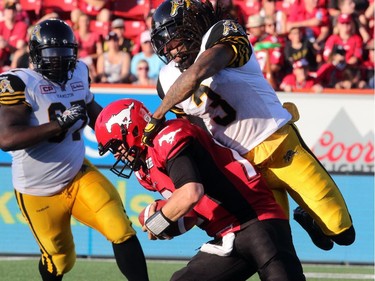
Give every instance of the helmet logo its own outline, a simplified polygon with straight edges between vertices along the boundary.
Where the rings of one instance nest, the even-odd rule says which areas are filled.
[[[187,9],[189,8],[191,4],[190,0],[171,0],[171,6],[172,4],[170,15],[171,16],[173,17],[176,16],[179,8],[183,8],[185,3],[186,3],[186,7]]]
[[[223,32],[223,36],[227,36],[231,30],[234,32],[238,32],[238,29],[236,24],[232,21],[227,20],[223,23],[224,27]]]
[[[41,39],[40,31],[41,27],[40,25],[36,25],[33,30],[32,33],[32,35],[36,37],[39,42]]]
[[[8,79],[3,79],[1,80],[0,81],[0,92],[3,93],[7,92],[12,93],[14,93],[14,89],[11,87],[10,82]]]
[[[172,144],[172,143],[174,140],[177,133],[181,131],[181,129],[177,129],[176,131],[173,131],[169,133],[164,135],[158,140],[159,142],[159,146],[162,146],[163,141],[168,142],[166,143]]]
[[[130,120],[130,115],[131,111],[134,107],[134,102],[132,102],[129,106],[129,107],[124,109],[117,114],[113,114],[110,118],[106,123],[106,128],[109,133],[113,132],[112,131],[112,127],[114,124],[118,124],[120,126],[125,125],[127,130],[132,122],[131,118]]]

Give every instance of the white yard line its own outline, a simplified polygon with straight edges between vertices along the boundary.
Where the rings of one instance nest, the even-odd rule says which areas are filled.
[[[322,273],[316,272],[312,273],[306,272],[304,273],[306,277],[315,278],[319,278],[338,279],[336,278],[344,279],[369,280],[373,280],[375,279],[375,275],[369,274],[362,274],[342,273]]]

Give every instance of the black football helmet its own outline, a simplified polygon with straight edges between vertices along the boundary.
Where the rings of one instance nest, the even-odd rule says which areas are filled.
[[[199,52],[203,36],[213,24],[217,22],[216,15],[212,5],[209,1],[189,0],[166,0],[154,11],[152,22],[151,43],[156,54],[167,64],[176,57],[180,57],[181,61],[178,66],[182,72],[186,69],[193,63]],[[173,57],[171,54],[168,45],[172,40],[178,42],[186,48]]]
[[[73,32],[69,25],[60,19],[48,19],[38,24],[33,28],[29,42],[29,53],[31,61],[35,70],[50,80],[60,84],[64,84],[71,78],[76,65],[77,57],[77,43]]]

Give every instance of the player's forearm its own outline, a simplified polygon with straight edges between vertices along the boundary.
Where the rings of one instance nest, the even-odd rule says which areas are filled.
[[[163,214],[172,221],[176,221],[190,211],[199,201],[204,194],[204,190],[202,184],[193,182],[184,185],[175,191],[171,197],[168,202],[163,208]]]
[[[9,127],[6,131],[1,134],[0,148],[4,151],[13,151],[27,148],[32,146],[43,141],[47,140],[52,137],[57,135],[62,132],[62,130],[57,121],[53,121],[49,123],[34,127],[26,126],[14,126]]]
[[[182,74],[178,78],[168,91],[159,107],[156,110],[152,116],[157,119],[161,119],[167,112],[177,104],[185,100],[191,96],[199,87],[200,83],[194,75],[190,74],[190,70],[188,70]]]

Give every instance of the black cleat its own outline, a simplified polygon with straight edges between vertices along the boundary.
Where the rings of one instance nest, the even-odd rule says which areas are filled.
[[[301,207],[297,207],[294,211],[294,220],[297,221],[308,234],[312,240],[315,245],[319,248],[327,251],[332,249],[334,245],[333,241],[327,236],[326,236],[308,213],[304,211]]]

